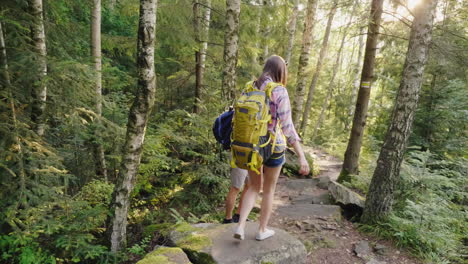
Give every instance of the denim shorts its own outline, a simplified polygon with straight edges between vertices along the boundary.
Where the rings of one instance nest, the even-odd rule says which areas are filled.
[[[263,164],[264,165],[268,167],[273,168],[281,166],[286,162],[285,153],[284,151],[280,153],[273,153],[268,160],[264,161]]]

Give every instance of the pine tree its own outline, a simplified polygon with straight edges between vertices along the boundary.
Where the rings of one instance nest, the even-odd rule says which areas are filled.
[[[357,99],[352,127],[347,147],[344,158],[342,170],[338,181],[347,181],[349,174],[359,174],[358,166],[360,151],[362,144],[362,140],[367,117],[367,113],[370,95],[371,86],[374,76],[374,69],[376,50],[382,12],[383,4],[383,0],[372,0],[370,20],[368,26],[367,40],[361,77],[360,86]]]

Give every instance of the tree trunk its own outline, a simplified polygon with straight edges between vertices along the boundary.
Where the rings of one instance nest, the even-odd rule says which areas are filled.
[[[195,41],[198,48],[195,53],[196,67],[195,101],[193,111],[195,113],[200,113],[201,93],[203,86],[203,78],[205,67],[206,55],[208,46],[209,28],[211,13],[211,0],[206,0],[204,3],[204,7],[201,9],[200,8],[199,0],[194,0],[194,5],[193,9],[194,21]],[[202,16],[200,10],[205,9]]]
[[[291,62],[291,58],[294,45],[294,38],[296,30],[297,20],[299,9],[299,0],[295,0],[295,3],[292,12],[290,21],[288,26],[288,30],[289,36],[288,45],[286,51],[285,60],[290,66]]]
[[[113,213],[109,220],[110,223],[108,231],[110,236],[111,252],[116,252],[126,246],[126,234],[127,216],[130,203],[129,198],[134,186],[134,180],[138,171],[147,123],[152,108],[154,103],[155,89],[156,89],[154,61],[154,51],[156,20],[156,12],[157,0],[140,0],[140,14],[138,34],[137,57],[138,79],[138,89],[132,106],[129,113],[127,128],[126,138],[123,150],[123,155],[120,172],[113,193],[111,213]]]
[[[227,94],[227,99],[230,101],[235,98],[236,86],[236,70],[238,50],[239,30],[239,20],[241,3],[240,0],[226,0],[226,24],[225,31],[224,54],[223,56],[225,65],[224,64],[222,87],[223,91]]]
[[[33,20],[31,24],[31,36],[35,54],[36,52],[37,72],[32,87],[32,109],[31,118],[34,124],[34,131],[40,136],[44,135],[45,123],[45,111],[47,95],[47,88],[45,83],[45,79],[47,75],[47,59],[46,40],[44,27],[43,6],[42,0],[30,0],[29,4],[30,8],[30,13]]]
[[[429,48],[431,42],[433,22],[435,12],[437,4],[437,0],[425,0],[418,5],[414,11],[414,18],[411,30],[407,53],[400,84],[395,104],[392,115],[392,119],[383,143],[367,196],[364,212],[361,221],[368,223],[372,223],[384,219],[391,210],[392,205],[394,198],[394,190],[398,181],[400,169],[404,154],[407,141],[410,135],[415,112],[416,111],[425,65],[427,61]]]
[[[345,155],[342,170],[338,181],[347,181],[349,178],[349,174],[358,174],[358,164],[364,129],[366,122],[371,87],[373,76],[378,37],[382,12],[383,0],[372,0],[371,7],[371,16],[368,27],[367,40],[364,58],[364,62],[361,77],[360,86],[358,94],[352,128]]]
[[[301,135],[304,139],[309,114],[313,99],[313,96],[316,88],[317,82],[320,76],[322,65],[327,52],[328,42],[330,34],[332,24],[337,8],[337,3],[335,0],[329,14],[326,28],[322,43],[322,45],[317,62],[314,74],[310,85],[306,103],[303,114],[302,118],[301,127],[300,127],[302,135]]]
[[[271,1],[269,0],[263,0],[262,2],[262,6],[260,18],[261,24],[260,33],[260,37],[262,52],[262,54],[259,59],[259,64],[263,66],[263,65],[266,61],[269,55],[269,45],[268,40],[269,42],[271,28],[270,27],[270,10],[269,10],[272,5]]]
[[[327,95],[323,103],[320,115],[318,120],[315,126],[313,134],[311,141],[313,142],[316,137],[318,133],[318,131],[325,116],[325,112],[327,108],[328,110],[329,101],[331,98],[333,91],[335,78],[339,70],[341,62],[341,58],[342,52],[345,42],[349,27],[351,25],[352,15],[352,13],[348,22],[343,31],[343,34],[338,51],[337,53],[335,62],[333,66],[333,70],[331,78],[328,86],[328,90]],[[305,133],[305,127],[304,129],[304,135]],[[339,84],[338,87],[340,86]]]
[[[354,113],[354,109],[358,88],[359,90],[359,71],[361,68],[361,63],[363,54],[364,40],[363,42],[364,37],[363,36],[364,32],[363,31],[363,27],[360,28],[360,33],[358,43],[359,47],[358,48],[358,53],[357,60],[355,64],[354,72],[353,85],[351,96],[351,99],[348,108],[348,117],[352,117]],[[345,130],[349,129],[350,122],[349,118],[346,118]]]
[[[310,51],[312,42],[312,38],[313,28],[315,24],[315,15],[318,3],[318,0],[309,0],[308,2],[305,21],[304,22],[304,29],[302,39],[302,45],[298,68],[296,88],[292,110],[293,122],[296,128],[297,126],[298,128],[300,116],[302,112],[303,98],[304,100],[306,81],[307,83],[307,74],[306,70],[309,64]]]
[[[91,50],[92,56],[94,60],[94,65],[96,76],[95,91],[96,95],[96,113],[100,118],[102,114],[102,75],[101,40],[101,0],[93,0],[93,6],[91,14]],[[97,142],[95,146],[96,160],[97,174],[103,177],[107,182],[107,171],[104,150],[103,145]],[[99,139],[99,130],[97,128],[95,137]],[[100,122],[99,117],[96,122],[99,124]]]

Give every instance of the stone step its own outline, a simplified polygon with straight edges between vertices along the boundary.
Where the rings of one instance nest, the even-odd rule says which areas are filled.
[[[318,183],[318,179],[290,179],[285,182],[283,186],[293,191],[299,192],[303,192],[307,190],[311,190],[315,189]]]
[[[315,194],[307,195],[302,195],[290,198],[292,204],[314,204],[329,205],[333,205],[332,200],[329,192],[327,191],[322,191],[320,192]]]
[[[316,217],[330,218],[337,219],[337,220],[341,219],[341,210],[340,206],[334,205],[307,204],[292,204],[285,206],[279,207],[275,210],[275,214],[279,217],[285,217],[299,220],[308,218],[313,217],[318,218]]]

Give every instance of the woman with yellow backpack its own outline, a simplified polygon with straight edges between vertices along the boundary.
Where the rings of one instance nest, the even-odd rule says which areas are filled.
[[[249,171],[250,187],[246,193],[242,202],[239,222],[234,231],[234,237],[243,241],[245,227],[247,218],[254,205],[255,201],[260,190],[261,180],[261,171],[263,165],[263,194],[259,227],[256,236],[256,240],[263,240],[272,236],[276,233],[267,226],[272,210],[273,199],[277,181],[282,167],[285,162],[285,154],[286,144],[291,145],[299,157],[300,173],[305,175],[309,174],[310,169],[299,141],[301,141],[293,125],[291,114],[291,108],[288,93],[285,87],[287,82],[287,67],[284,59],[279,56],[272,56],[266,62],[262,74],[255,82],[248,82],[242,94],[235,103],[231,141],[232,160],[231,164],[233,168],[243,168]]]

